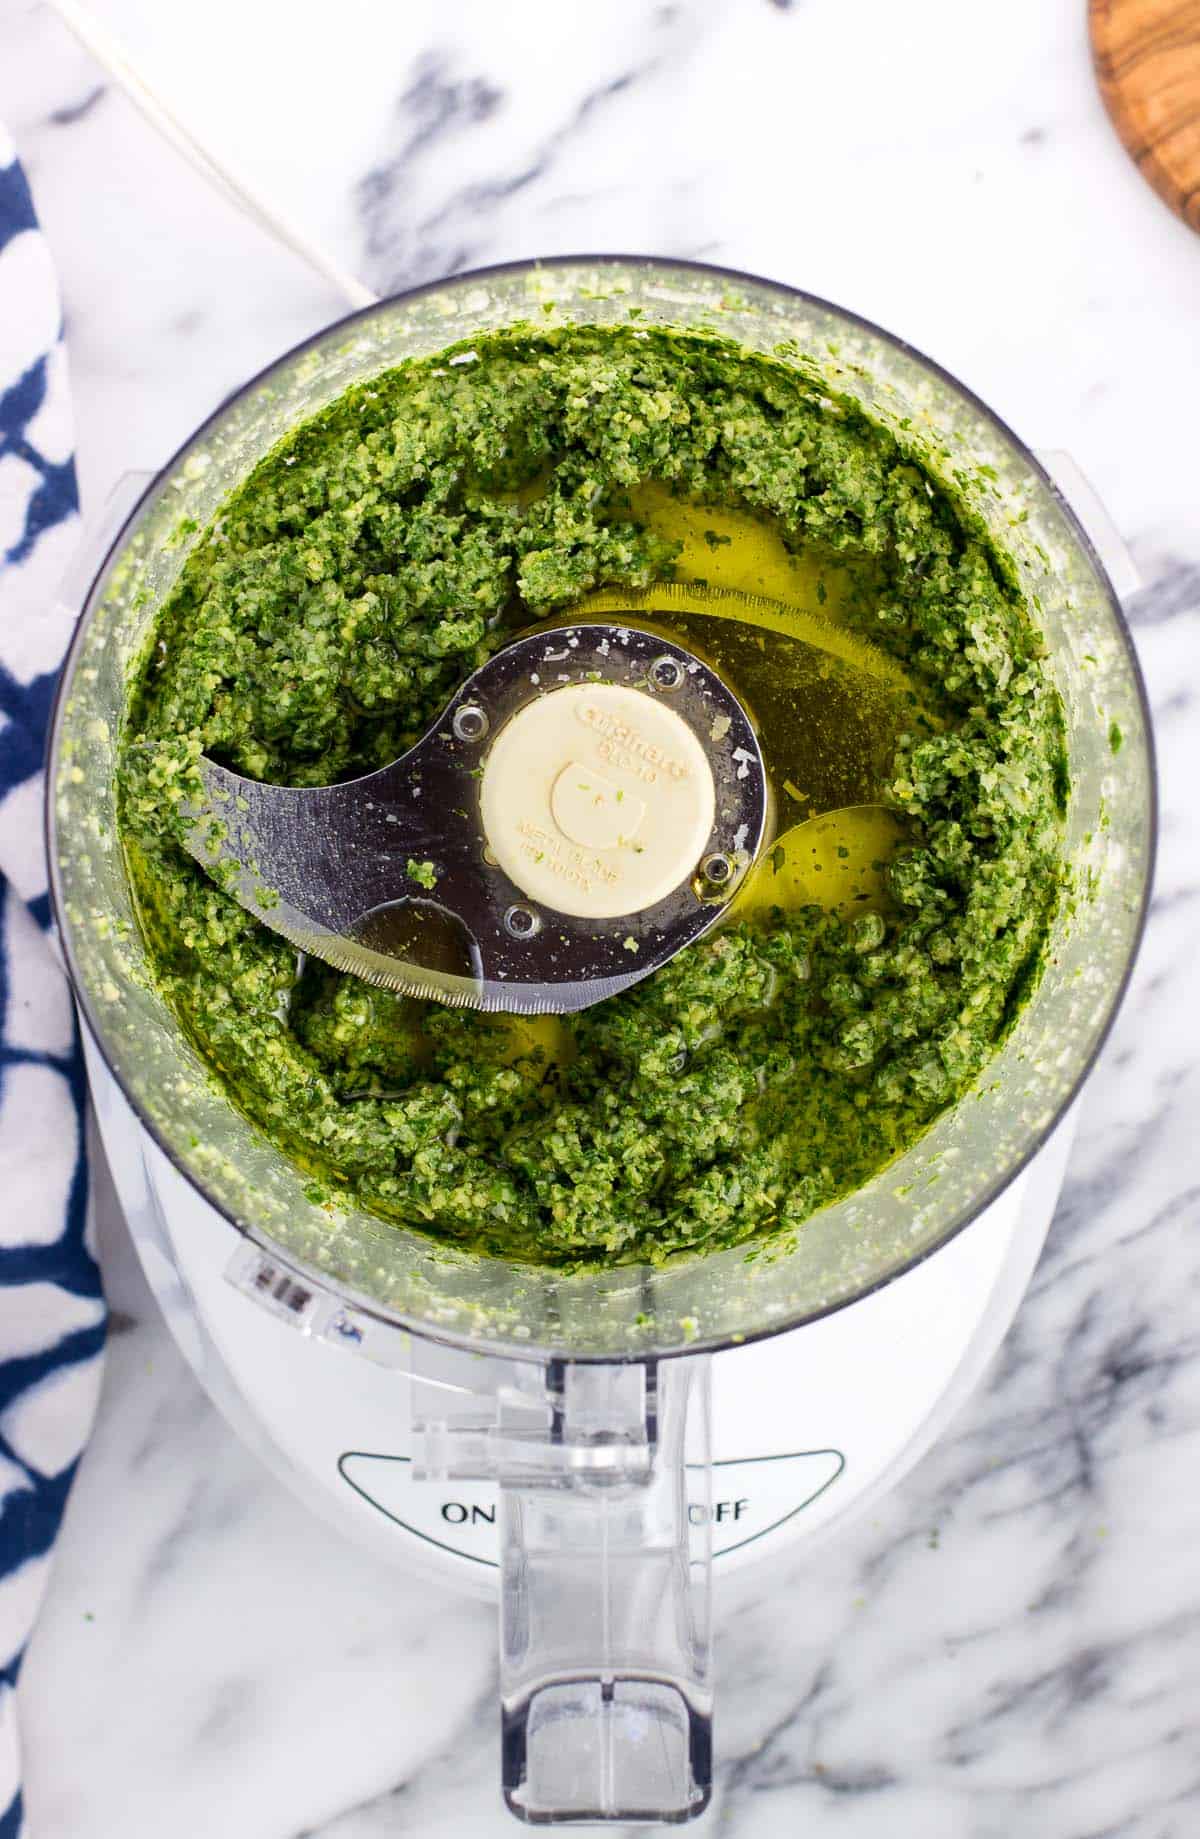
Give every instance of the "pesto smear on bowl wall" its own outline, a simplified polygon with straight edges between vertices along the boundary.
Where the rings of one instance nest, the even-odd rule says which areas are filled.
[[[120,823],[141,920],[162,993],[232,1099],[312,1175],[315,1190],[476,1250],[561,1266],[662,1259],[792,1230],[904,1151],[981,1073],[1035,982],[1065,875],[1061,850],[1066,777],[1061,711],[1039,632],[1008,560],[950,490],[887,431],[794,367],[715,338],[647,330],[517,328],[359,384],[287,437],[235,492],[195,546],[160,617],[131,695],[120,766]],[[873,787],[819,802],[881,801],[902,816],[906,844],[888,864],[883,908],[752,907],[626,994],[575,1017],[526,1021],[443,1008],[381,991],[297,954],[215,885],[182,849],[180,807],[202,751],[249,777],[300,786],[373,771],[413,743],[466,676],[521,629],[571,608],[595,589],[639,589],[698,571],[685,534],[694,527],[735,571],[740,532],[757,530],[781,562],[766,590],[813,601],[796,619],[835,621],[843,663],[795,640],[795,697],[778,633],[742,648],[769,659],[773,726],[803,736],[814,681],[836,702],[855,641],[866,641],[918,689],[923,716],[882,726],[869,698],[841,718],[845,758],[875,759]],[[781,827],[811,812],[784,758]]]

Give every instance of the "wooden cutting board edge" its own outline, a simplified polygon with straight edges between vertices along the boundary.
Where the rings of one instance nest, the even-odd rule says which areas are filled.
[[[1094,66],[1106,109],[1128,153],[1160,197],[1194,230],[1200,231],[1200,0],[1089,0],[1089,30]]]

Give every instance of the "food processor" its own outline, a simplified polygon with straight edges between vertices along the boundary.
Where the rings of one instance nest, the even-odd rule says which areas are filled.
[[[49,842],[54,906],[79,1006],[96,1113],[122,1206],[166,1319],[205,1387],[264,1460],[333,1524],[398,1564],[499,1598],[502,1791],[511,1810],[527,1822],[683,1822],[707,1805],[712,1773],[711,1576],[838,1530],[913,1463],[968,1394],[1006,1330],[1043,1243],[1069,1149],[1074,1101],[1124,991],[1143,922],[1153,854],[1154,770],[1144,695],[1111,576],[1125,565],[1093,504],[1085,528],[1048,471],[980,402],[932,362],[854,315],[786,287],[709,267],[650,259],[578,258],[487,269],[386,300],[335,325],[249,382],[196,433],[82,564],[79,618],[54,715],[49,772]],[[1014,565],[1043,629],[1065,712],[1071,782],[1066,841],[1073,893],[1060,906],[1040,983],[975,1088],[864,1188],[811,1217],[792,1241],[573,1275],[463,1252],[360,1211],[321,1205],[304,1174],[237,1111],[180,1029],[149,975],[115,823],[114,765],[129,673],[194,541],[234,486],[298,422],[381,370],[520,321],[714,331],[822,374],[829,389],[920,445],[930,470],[957,481]]]

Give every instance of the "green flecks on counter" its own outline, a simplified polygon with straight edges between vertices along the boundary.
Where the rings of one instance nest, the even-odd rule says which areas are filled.
[[[133,686],[122,755],[121,823],[142,925],[164,996],[237,1104],[311,1173],[315,1193],[353,1195],[382,1216],[493,1253],[565,1266],[665,1258],[797,1228],[812,1211],[860,1185],[905,1148],[978,1077],[1035,979],[1062,881],[1061,812],[1065,778],[1061,715],[1040,635],[1007,558],[916,453],[793,367],[716,339],[651,330],[521,328],[374,378],[294,430],[234,493],[191,552]],[[887,866],[888,907],[848,922],[816,906],[725,926],[623,995],[582,1014],[534,1025],[412,1001],[306,960],[225,894],[181,848],[182,818],[204,752],[246,776],[306,786],[375,770],[411,746],[469,673],[523,627],[602,587],[644,588],[671,577],[677,547],[630,511],[630,493],[648,481],[703,506],[735,508],[769,524],[823,584],[858,566],[872,591],[839,614],[925,688],[940,725],[902,733],[880,798],[901,813],[913,839]],[[410,879],[432,888],[434,863],[408,863]],[[806,795],[789,782],[783,808]]]

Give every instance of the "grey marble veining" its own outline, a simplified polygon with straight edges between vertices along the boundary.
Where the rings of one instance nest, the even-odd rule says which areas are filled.
[[[806,1832],[864,1839],[1188,1839],[1200,1829],[1200,1071],[1200,798],[1200,532],[1195,459],[1200,242],[1169,216],[1126,161],[1096,101],[1074,0],[1021,0],[991,11],[932,0],[897,8],[824,0],[703,0],[603,8],[417,0],[400,10],[343,0],[334,32],[326,6],[246,7],[94,0],[150,64],[177,107],[348,268],[379,288],[534,252],[642,248],[753,267],[855,306],[935,353],[1030,439],[1071,450],[1131,546],[1146,584],[1129,611],[1155,711],[1164,799],[1152,925],[1128,1001],[1086,1093],[1067,1185],[1031,1291],[988,1378],[949,1432],[902,1485],[837,1541],[719,1584],[719,1784],[705,1829],[738,1839]],[[115,1323],[101,1416],[70,1510],[46,1613],[21,1684],[31,1830],[37,1838],[381,1839],[397,1833],[488,1839],[514,1830],[496,1803],[494,1612],[347,1548],[254,1463],[209,1405],[171,1344],[109,1204],[101,1236]],[[339,310],[328,289],[206,188],[145,126],[39,4],[16,0],[0,18],[0,110],[19,139],[63,273],[86,509],[128,468],[153,465],[241,378]]]

